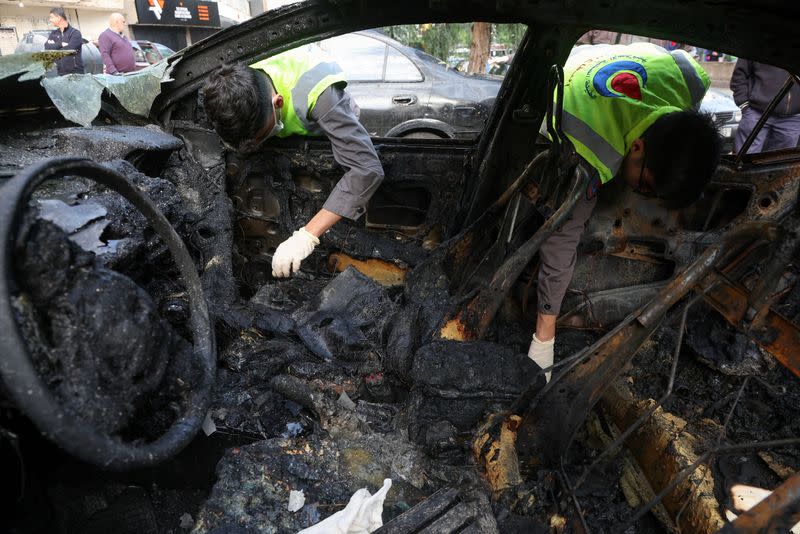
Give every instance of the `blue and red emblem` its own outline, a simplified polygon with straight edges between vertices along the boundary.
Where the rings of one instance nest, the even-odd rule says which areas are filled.
[[[602,184],[602,181],[599,175],[596,175],[590,182],[587,187],[586,194],[586,200],[591,201],[597,195]]]
[[[608,97],[628,97],[637,100],[642,100],[642,88],[646,87],[647,77],[647,71],[641,63],[628,60],[620,60],[608,64],[599,69],[593,78],[593,86],[600,95]]]

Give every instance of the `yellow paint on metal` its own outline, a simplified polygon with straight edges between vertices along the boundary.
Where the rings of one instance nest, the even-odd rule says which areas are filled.
[[[340,252],[333,252],[328,259],[328,268],[332,271],[337,272],[341,272],[351,266],[366,276],[380,284],[388,287],[402,285],[405,283],[405,279],[408,269],[387,261],[376,259],[358,260]]]

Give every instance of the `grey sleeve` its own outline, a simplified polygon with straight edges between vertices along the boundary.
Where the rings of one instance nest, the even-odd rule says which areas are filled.
[[[323,206],[323,208],[346,218],[356,220],[365,212],[367,203],[384,178],[384,173],[379,159],[368,133],[356,116],[357,108],[353,99],[344,89],[336,86],[331,86],[322,92],[310,114],[312,118],[331,141],[334,159],[345,169],[345,173],[336,185]]]
[[[591,199],[583,198],[579,201],[569,219],[550,236],[542,245],[539,252],[540,258],[540,263],[537,288],[538,302],[538,311],[543,314],[550,315],[559,315],[562,302],[574,272],[577,254],[577,247],[585,226],[596,204],[597,195]]]

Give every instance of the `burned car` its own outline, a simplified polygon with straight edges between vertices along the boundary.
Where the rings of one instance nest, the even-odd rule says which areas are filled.
[[[355,491],[391,481],[380,532],[778,532],[797,523],[800,458],[800,341],[797,273],[800,154],[795,150],[724,157],[701,201],[677,211],[610,181],[581,238],[576,270],[562,314],[552,381],[525,354],[532,330],[536,254],[544,238],[565,220],[588,185],[557,129],[559,69],[578,37],[593,27],[672,38],[798,70],[796,47],[788,36],[799,9],[776,3],[714,2],[691,6],[661,1],[574,2],[316,1],[281,7],[217,34],[123,80],[94,75],[41,79],[56,53],[1,62],[2,102],[0,248],[0,437],[7,508],[0,524],[11,532],[296,532],[342,510]],[[250,63],[314,40],[409,21],[513,21],[529,25],[479,139],[374,139],[386,176],[361,220],[335,225],[293,278],[272,279],[269,262],[278,244],[318,210],[342,173],[325,138],[285,138],[246,156],[227,149],[209,123],[199,92],[206,76],[223,62]],[[554,119],[553,143],[536,142],[544,118]]]

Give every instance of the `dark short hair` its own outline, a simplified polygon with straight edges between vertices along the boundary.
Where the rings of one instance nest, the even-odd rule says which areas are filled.
[[[656,194],[672,208],[680,208],[688,206],[699,198],[715,171],[719,163],[722,149],[722,140],[713,121],[709,115],[691,110],[665,114],[656,120],[644,134],[645,166],[654,176]]]
[[[68,21],[65,11],[63,7],[54,7],[50,9],[49,13],[57,16]]]
[[[239,150],[245,152],[252,150],[255,137],[263,128],[272,115],[273,109],[270,104],[273,94],[272,88],[267,76],[261,72],[241,64],[224,64],[209,75],[201,91],[205,110],[215,130],[225,142]]]

